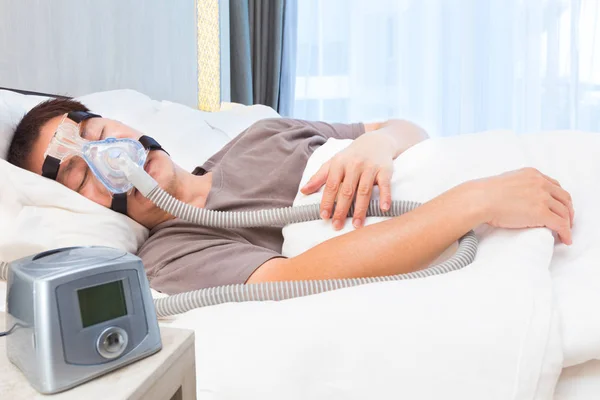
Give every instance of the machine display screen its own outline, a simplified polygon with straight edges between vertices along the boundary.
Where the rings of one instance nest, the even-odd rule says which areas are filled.
[[[127,310],[122,279],[108,283],[77,290],[80,311],[83,327],[87,327],[123,316],[127,314]]]

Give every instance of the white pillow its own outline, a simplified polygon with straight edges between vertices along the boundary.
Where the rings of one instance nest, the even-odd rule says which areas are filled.
[[[259,105],[245,106],[233,103],[229,105],[223,111],[214,113],[206,113],[205,118],[206,122],[214,129],[224,132],[232,139],[236,137],[240,133],[259,119],[276,118],[281,117],[275,110],[267,106]]]
[[[206,160],[225,145],[235,133],[212,129],[206,122],[207,113],[176,103],[156,101],[141,93],[131,90],[117,90],[90,94],[76,98],[92,111],[105,117],[117,120],[157,139],[182,167],[191,170]],[[45,97],[23,95],[10,91],[0,90],[0,158],[4,159],[17,124],[28,111],[40,102],[49,99]],[[231,113],[227,118],[236,118]]]
[[[116,213],[91,201],[58,183],[41,177],[28,171],[16,167],[0,159],[0,183],[5,190],[0,198],[2,207],[8,215],[3,220],[3,231],[0,235],[0,259],[8,261],[54,248],[82,245],[103,245],[122,249],[135,253],[148,235],[148,230],[128,217]]]
[[[134,253],[147,237],[147,229],[128,218],[98,205],[54,182],[19,169],[0,159],[0,213],[5,229],[0,234],[0,260],[11,260],[52,248],[77,245],[104,245],[122,249]],[[246,111],[246,107],[239,107],[223,112],[225,119],[234,120],[241,114],[240,123],[216,122],[220,129],[212,129],[204,119],[213,115],[171,102],[159,102],[133,90],[118,90],[91,94],[77,98],[94,112],[122,122],[159,141],[179,165],[190,171],[205,161],[241,131],[266,115],[264,111],[254,113]],[[26,112],[45,98],[21,95],[10,91],[0,91],[0,158],[4,158],[16,125]],[[268,117],[279,116],[272,109]]]
[[[191,170],[205,161],[225,144],[254,123],[261,119],[281,117],[276,111],[269,107],[261,105],[245,106],[238,104],[229,104],[225,111],[210,113],[200,111],[171,101],[158,101],[134,90],[125,89],[90,94],[76,98],[94,112],[106,117],[120,121],[154,137],[173,155],[180,166]],[[0,158],[4,160],[15,128],[19,121],[29,110],[42,101],[50,99],[47,97],[24,95],[5,90],[0,90]],[[211,133],[200,135],[199,131]]]
[[[205,121],[207,113],[176,103],[155,101],[140,93],[130,90],[122,90],[114,92],[105,92],[84,96],[78,99],[94,112],[98,113],[105,117],[120,121],[129,126],[156,139],[169,153],[179,166],[189,171],[202,164],[211,156],[222,148],[230,139],[226,133],[213,130]]]

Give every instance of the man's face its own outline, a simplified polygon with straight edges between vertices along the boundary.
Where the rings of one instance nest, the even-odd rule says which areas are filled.
[[[110,207],[112,200],[111,193],[100,183],[89,169],[85,161],[79,157],[71,157],[61,163],[57,179],[58,182],[79,193],[89,199],[106,207]],[[108,137],[138,139],[143,135],[135,130],[117,121],[104,118],[92,118],[81,123],[81,135],[84,139],[92,141],[101,140]],[[148,155],[144,169],[158,182],[161,187],[173,195],[177,190],[176,167],[168,155],[162,151],[151,151]],[[127,207],[128,215],[136,221],[149,228],[165,220],[166,214],[143,196],[134,188],[128,195]],[[28,164],[28,170],[41,175],[45,152],[63,116],[59,116],[51,120],[43,126],[38,140],[34,145]]]

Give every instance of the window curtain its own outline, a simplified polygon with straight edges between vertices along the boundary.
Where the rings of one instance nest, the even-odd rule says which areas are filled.
[[[600,0],[302,0],[298,5],[298,52],[294,117],[343,122],[406,118],[420,123],[434,136],[445,136],[491,129],[509,129],[520,132],[562,129],[600,130]]]
[[[291,115],[294,100],[296,55],[296,0],[230,0],[230,47],[231,69],[231,101],[248,105],[255,104],[262,104],[272,107],[285,117]]]

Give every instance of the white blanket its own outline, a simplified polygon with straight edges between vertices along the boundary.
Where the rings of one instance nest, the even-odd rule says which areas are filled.
[[[555,248],[551,267],[556,303],[562,319],[561,326],[565,356],[565,366],[577,365],[591,359],[600,359],[600,316],[596,309],[600,301],[600,265],[598,261],[600,256],[600,208],[598,204],[600,193],[600,160],[597,155],[600,148],[600,135],[594,133],[572,132],[554,132],[546,135],[543,140],[538,140],[533,136],[523,137],[524,148],[533,165],[554,176],[568,187],[573,198],[575,210],[575,224],[573,232],[573,245],[568,247],[561,245]]]
[[[554,169],[569,169],[573,159],[565,156],[565,141],[573,141],[573,156],[593,153],[596,136],[576,133],[518,137],[509,132],[496,131],[429,141],[412,148],[396,161],[393,182],[393,197],[424,202],[461,182],[527,166],[535,166],[556,177],[573,196],[576,212],[573,247],[558,245],[549,229],[506,230],[483,227],[476,230],[481,244],[475,263],[460,271],[428,279],[376,284],[277,303],[258,303],[222,306],[192,311],[167,323],[196,329],[199,394],[211,393],[207,398],[232,398],[250,394],[264,398],[370,398],[551,399],[562,367],[598,357],[596,320],[586,305],[593,297],[580,289],[595,287],[600,281],[588,262],[594,254],[594,239],[586,237],[594,223],[594,214],[579,185],[582,178],[577,173],[581,168],[587,189],[595,189],[597,180],[592,157],[577,157],[580,164],[569,173],[556,174]],[[326,222],[314,221],[284,228],[284,253],[291,257],[337,234]],[[326,161],[350,142],[331,140],[312,155],[300,186]],[[319,202],[320,194],[306,196],[298,194],[295,205]]]
[[[600,211],[597,200],[600,193],[600,162],[597,157],[600,144],[600,134],[571,131],[550,132],[533,135],[517,136],[505,131],[496,131],[428,141],[413,148],[394,162],[393,195],[395,199],[426,201],[455,185],[470,179],[482,177],[525,166],[532,166],[557,179],[573,196],[575,215],[572,247],[559,244],[543,248],[543,252],[554,250],[551,265],[545,265],[543,275],[552,278],[553,303],[551,307],[560,315],[560,329],[565,367],[600,358],[600,317],[594,308],[600,301],[600,268],[597,260],[600,255],[599,235]],[[326,223],[319,221],[293,225],[284,229],[285,241],[284,255],[293,256],[331,237],[352,230],[349,223],[342,232],[336,233]],[[478,233],[482,243],[477,259],[488,272],[507,251],[516,253],[526,250],[520,246],[514,232],[503,231],[502,243],[495,252],[483,253],[490,239],[499,232],[489,229]],[[323,162],[348,145],[350,141],[332,141],[315,152],[308,165],[301,185],[314,173]],[[319,202],[321,193],[309,196],[297,195],[295,205]],[[550,232],[543,228],[539,234],[550,242]],[[513,279],[523,279],[524,270],[514,274]],[[459,273],[447,278],[455,281],[463,279]],[[511,266],[505,264],[504,273],[512,274]],[[378,222],[378,218],[367,218],[367,223]]]

